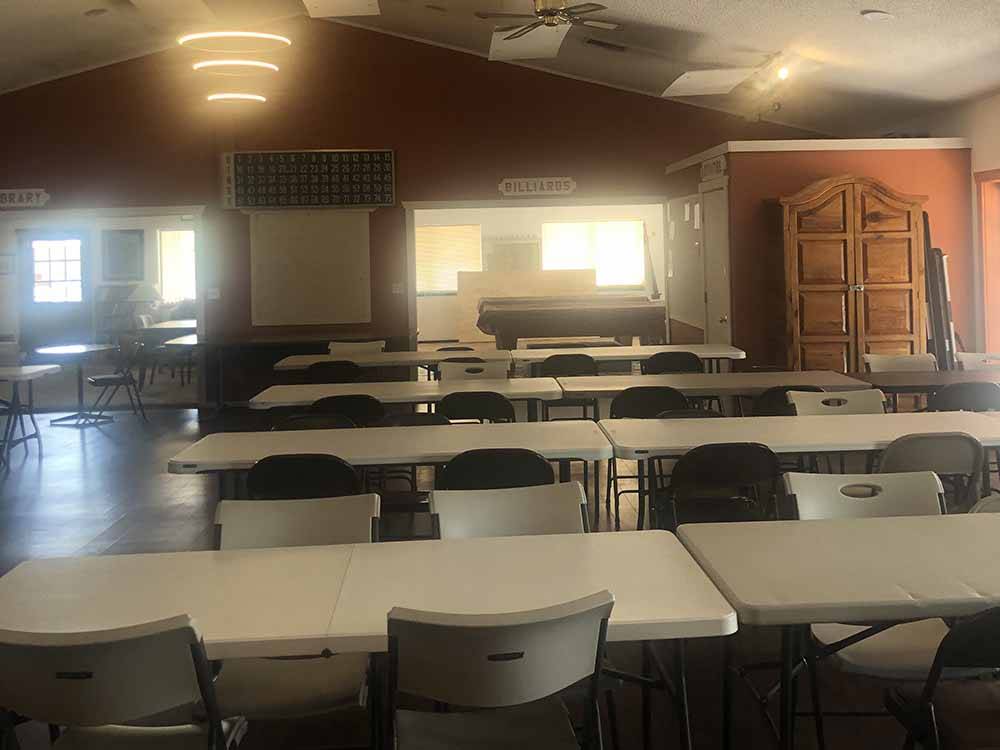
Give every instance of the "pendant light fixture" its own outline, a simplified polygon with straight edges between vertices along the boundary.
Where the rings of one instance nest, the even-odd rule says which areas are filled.
[[[236,52],[244,53],[253,52],[271,52],[286,48],[291,45],[291,40],[287,37],[271,33],[244,31],[214,31],[193,33],[182,36],[177,40],[179,45],[192,49],[208,52],[223,52],[227,53]]]
[[[205,60],[197,62],[192,65],[193,70],[217,75],[242,76],[260,74],[275,73],[279,72],[279,67],[272,63],[263,61],[247,59],[219,59],[215,60]]]

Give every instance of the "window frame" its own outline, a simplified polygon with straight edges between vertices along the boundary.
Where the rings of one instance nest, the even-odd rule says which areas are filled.
[[[83,304],[85,300],[85,291],[83,261],[84,248],[82,239],[75,237],[66,237],[62,238],[39,238],[30,240],[29,247],[31,255],[31,270],[32,274],[31,295],[32,304]],[[65,285],[61,288],[68,289],[68,285],[75,283],[79,286],[80,294],[79,299],[38,299],[37,294],[38,287],[45,287],[51,290],[54,283]],[[53,259],[49,257],[40,260],[35,255],[41,248],[36,247],[36,243],[57,244],[62,245],[63,259]],[[53,264],[61,264],[63,268],[63,279],[52,280],[52,272]],[[79,268],[79,274],[77,278],[67,278],[68,263],[76,263]],[[72,259],[66,259],[67,244],[77,243],[77,257]],[[37,276],[37,270],[40,265],[47,267],[49,278],[45,281],[38,281]],[[45,252],[50,253],[54,248],[48,247]]]

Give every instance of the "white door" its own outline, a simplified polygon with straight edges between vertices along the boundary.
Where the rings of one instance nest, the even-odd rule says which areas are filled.
[[[731,344],[731,301],[728,187],[724,185],[702,193],[702,237],[705,260],[705,287],[706,343],[717,344]]]
[[[671,199],[668,204],[667,244],[666,261],[668,323],[671,343],[705,343],[705,263],[702,251],[702,236],[700,224],[700,194]]]

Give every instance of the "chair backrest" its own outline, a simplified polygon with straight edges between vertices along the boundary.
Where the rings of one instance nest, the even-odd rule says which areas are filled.
[[[711,409],[693,408],[668,410],[656,415],[656,419],[679,419],[702,418],[724,418],[725,415],[717,411]]]
[[[144,351],[144,344],[142,340],[133,336],[121,336],[118,340],[118,349],[115,354],[116,366],[116,372],[122,374],[131,374],[132,369],[138,365]]]
[[[266,500],[286,500],[337,497],[360,494],[362,490],[360,478],[351,465],[338,457],[325,454],[287,454],[268,456],[257,462],[250,470],[247,477],[247,489],[251,498]]]
[[[921,354],[899,355],[863,354],[863,360],[869,372],[904,371],[935,371],[939,368],[936,358],[931,352]]]
[[[736,488],[776,482],[781,473],[779,458],[766,446],[755,443],[717,443],[698,446],[681,456],[671,471],[670,486],[678,492]]]
[[[386,346],[386,340],[376,340],[374,341],[349,341],[337,342],[331,341],[328,345],[328,351],[332,354],[368,353],[383,352]]]
[[[307,368],[306,377],[309,383],[316,384],[331,384],[356,382],[361,377],[361,368],[352,361],[344,360],[340,361],[324,361],[313,363]]]
[[[545,458],[536,452],[521,448],[499,448],[495,449],[475,449],[463,452],[453,458],[439,471],[435,485],[436,489],[449,490],[475,490],[504,489],[555,484],[555,476],[551,466]]]
[[[1000,607],[994,607],[969,617],[955,621],[941,640],[925,684],[922,697],[924,703],[932,700],[934,691],[943,671],[950,668],[961,669],[995,669],[1000,662]]]
[[[986,497],[982,498],[969,509],[969,513],[996,513],[1000,512],[1000,495],[994,493]]]
[[[235,549],[327,545],[374,542],[375,519],[380,517],[380,497],[374,493],[344,497],[295,500],[279,500],[221,501],[217,507],[215,521],[221,528],[220,549]]]
[[[434,490],[430,495],[430,511],[437,515],[441,539],[577,533],[587,532],[587,501],[582,487],[577,481],[541,486],[488,490]]]
[[[865,518],[899,516],[939,515],[944,512],[943,489],[939,479],[932,471],[888,474],[854,474],[850,475],[786,473],[784,477],[786,494],[791,498],[799,518],[803,520],[847,518]]]
[[[754,398],[752,410],[753,416],[790,416],[795,415],[795,409],[789,401],[787,394],[791,391],[809,392],[816,393],[823,392],[823,388],[816,386],[776,386],[767,389]]]
[[[19,343],[14,341],[12,342],[0,342],[0,366],[17,366],[21,365],[23,358]]]
[[[291,414],[275,420],[271,428],[272,431],[287,431],[353,428],[357,426],[349,417],[338,414],[310,414]]]
[[[866,389],[864,390],[816,393],[795,390],[787,392],[787,398],[797,415],[846,415],[879,414],[885,412],[885,394],[879,389]]]
[[[379,426],[388,427],[424,426],[448,425],[452,423],[448,418],[441,414],[436,412],[420,412],[409,414],[401,414],[387,415],[381,422]]]
[[[978,439],[966,433],[952,432],[948,433],[930,433],[906,435],[898,438],[888,445],[881,455],[879,463],[879,473],[890,473],[932,471],[939,475],[962,475],[976,479],[982,471],[984,459],[984,448]]]
[[[559,354],[547,357],[540,365],[539,374],[544,377],[594,376],[598,374],[598,367],[596,361],[588,355],[579,353]]]
[[[3,665],[4,677],[0,682],[0,704],[6,709],[48,724],[75,726],[97,726],[129,722],[202,700],[216,729],[220,729],[210,671],[201,639],[191,619],[186,614],[152,622],[109,630],[74,633],[28,633],[0,630],[0,661]]]
[[[351,394],[345,395],[325,397],[314,402],[310,408],[310,412],[315,414],[336,415],[345,416],[359,426],[372,426],[381,422],[385,415],[385,409],[381,402],[367,394]]]
[[[928,411],[967,411],[980,412],[1000,410],[1000,385],[993,382],[967,382],[947,385],[930,396],[928,400]]]
[[[675,352],[659,352],[641,363],[641,370],[643,374],[697,373],[704,372],[704,364],[698,356],[691,352],[679,351]]]
[[[483,361],[474,361],[462,362],[449,360],[440,362],[438,366],[441,381],[464,379],[507,379],[509,372],[508,362],[498,361],[487,362]]]
[[[978,370],[988,370],[1000,368],[1000,354],[990,353],[979,353],[959,352],[955,355],[963,370],[969,371]]]
[[[400,692],[467,707],[488,708],[518,705],[545,698],[589,676],[596,682],[604,655],[607,623],[615,601],[609,592],[603,591],[568,603],[525,612],[482,615],[460,615],[419,611],[395,607],[388,614],[391,693]]]
[[[689,408],[690,404],[685,396],[678,390],[664,386],[638,386],[625,389],[612,400],[610,410],[610,418],[654,418],[662,412]]]
[[[450,420],[477,420],[493,422],[516,422],[516,416],[513,404],[504,396],[495,392],[477,391],[449,393],[438,403],[437,412]]]

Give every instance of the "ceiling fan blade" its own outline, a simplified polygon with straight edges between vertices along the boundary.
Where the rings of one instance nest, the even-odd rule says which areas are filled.
[[[581,20],[578,22],[585,26],[600,29],[611,31],[619,30],[623,27],[620,24],[608,22],[585,20]]]
[[[544,25],[544,21],[537,21],[524,27],[503,38],[507,41],[517,39],[524,36],[539,27]]]
[[[481,19],[487,20],[490,19],[514,19],[529,20],[537,18],[531,14],[518,14],[498,12],[475,12],[475,16]]]
[[[585,3],[573,6],[562,9],[562,12],[571,15],[579,15],[607,10],[607,6],[602,5],[598,3]]]

